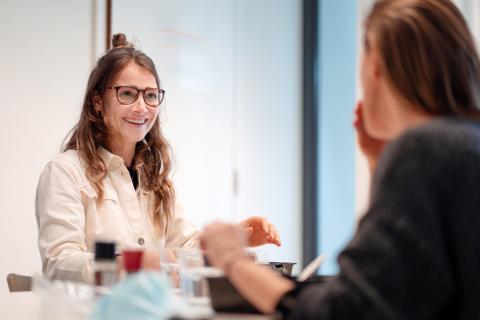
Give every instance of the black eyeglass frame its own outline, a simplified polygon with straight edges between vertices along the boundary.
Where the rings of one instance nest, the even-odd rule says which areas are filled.
[[[118,102],[123,105],[128,105],[132,104],[136,102],[141,91],[143,99],[146,104],[151,107],[157,107],[163,102],[165,95],[165,89],[155,88],[137,89],[139,88],[132,86],[110,86],[112,87],[107,87],[107,89],[114,89],[115,91],[115,95],[117,99]],[[134,99],[131,103],[123,103],[118,96],[118,92],[120,88],[130,88],[136,90],[137,93]],[[157,90],[160,97],[161,94],[161,99],[159,99],[159,103],[155,105],[152,105],[147,102],[145,98],[145,91],[147,91],[148,90]]]

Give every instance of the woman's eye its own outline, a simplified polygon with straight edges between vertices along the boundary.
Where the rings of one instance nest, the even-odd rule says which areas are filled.
[[[120,95],[126,97],[131,97],[135,96],[135,92],[132,90],[124,90],[120,92]]]
[[[147,93],[146,98],[149,99],[153,100],[157,98],[157,94],[155,93]]]

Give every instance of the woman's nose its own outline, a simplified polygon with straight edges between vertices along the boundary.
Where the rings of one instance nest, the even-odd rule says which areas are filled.
[[[133,107],[135,112],[138,113],[142,114],[147,112],[147,106],[144,100],[143,93],[144,92],[140,92],[138,97],[136,101],[134,102]]]

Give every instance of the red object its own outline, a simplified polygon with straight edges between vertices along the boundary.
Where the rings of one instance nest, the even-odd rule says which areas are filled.
[[[143,252],[142,250],[123,250],[122,254],[123,256],[125,270],[128,272],[136,272],[140,270],[141,269]]]

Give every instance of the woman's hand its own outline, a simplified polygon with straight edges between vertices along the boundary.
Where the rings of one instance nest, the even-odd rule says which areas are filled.
[[[379,140],[372,137],[367,133],[365,129],[362,109],[364,104],[361,101],[357,103],[355,110],[355,118],[353,123],[356,130],[357,136],[357,141],[362,152],[366,156],[370,169],[371,174],[375,171],[378,160],[386,144],[386,141]]]
[[[274,225],[264,218],[259,216],[252,216],[241,222],[238,225],[246,230],[248,243],[250,247],[260,246],[266,244],[274,244],[278,246],[281,246],[280,238],[279,234]]]
[[[269,268],[257,265],[251,262],[245,252],[246,238],[245,230],[243,226],[221,223],[215,223],[206,226],[203,232],[200,236],[200,242],[202,247],[206,252],[210,263],[214,266],[223,270],[231,282],[239,292],[251,302],[256,308],[265,313],[272,313],[281,297],[294,288],[294,283]],[[266,219],[253,217],[253,221],[263,221]]]
[[[248,257],[245,251],[246,241],[246,235],[245,230],[236,225],[221,223],[212,223],[214,224],[207,225],[200,236],[200,242],[201,246],[206,252],[210,264],[225,271],[237,260],[248,260]]]

